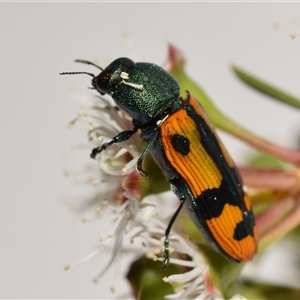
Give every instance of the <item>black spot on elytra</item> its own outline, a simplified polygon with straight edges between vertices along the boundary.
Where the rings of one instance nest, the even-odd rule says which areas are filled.
[[[219,188],[212,188],[204,191],[202,193],[196,200],[195,203],[198,209],[201,213],[203,216],[205,220],[209,220],[213,218],[217,218],[222,214],[225,204],[229,203],[231,196],[226,190]]]
[[[189,139],[183,136],[178,134],[174,134],[171,138],[171,142],[174,149],[178,152],[183,155],[187,155],[189,153],[190,149],[190,143]]]
[[[249,235],[252,235],[253,237],[253,228],[255,224],[254,217],[251,211],[245,211],[243,215],[243,220],[237,224],[235,229],[233,238],[238,241],[242,240],[243,239]]]
[[[209,220],[213,218],[218,218],[223,213],[224,207],[227,204],[237,207],[243,211],[244,210],[241,197],[243,196],[238,190],[235,185],[233,187],[226,183],[223,178],[220,188],[210,188],[202,192],[200,196],[195,199],[195,204],[197,208],[205,220]],[[249,215],[248,219],[252,214],[249,210]],[[246,214],[243,218],[247,218]]]

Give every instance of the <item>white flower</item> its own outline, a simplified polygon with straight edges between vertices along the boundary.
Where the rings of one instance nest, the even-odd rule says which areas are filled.
[[[120,260],[123,249],[123,243],[124,235],[138,227],[156,214],[156,207],[152,204],[142,203],[137,200],[131,195],[125,192],[122,187],[122,183],[125,175],[135,171],[136,162],[139,156],[139,152],[136,149],[141,146],[141,141],[139,137],[133,137],[128,141],[114,145],[98,154],[96,158],[98,163],[97,169],[88,168],[89,172],[94,172],[93,176],[88,177],[93,179],[85,181],[94,187],[92,195],[86,199],[81,208],[86,210],[94,206],[97,213],[97,219],[86,218],[82,218],[83,223],[95,223],[99,221],[111,222],[111,228],[109,232],[105,234],[100,234],[98,238],[99,244],[94,251],[84,258],[70,265],[66,265],[65,269],[79,265],[94,258],[108,249],[112,254],[108,262],[94,279],[96,282],[110,266]],[[71,125],[88,129],[88,136],[93,145],[89,146],[91,149],[111,140],[117,134],[132,127],[131,121],[126,114],[117,108],[112,101],[110,101],[103,97],[92,97],[89,101],[85,100],[86,105],[81,108],[77,118],[72,121]],[[94,166],[97,166],[96,162],[91,160]],[[140,255],[145,251],[141,248]]]

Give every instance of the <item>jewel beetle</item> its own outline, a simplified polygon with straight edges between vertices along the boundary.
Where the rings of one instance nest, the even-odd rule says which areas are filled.
[[[185,98],[180,97],[179,92],[180,87],[177,81],[167,72],[156,64],[150,63],[136,63],[127,58],[118,58],[104,69],[88,61],[82,60],[76,61],[98,67],[101,71],[98,76],[87,72],[65,72],[60,74],[87,74],[92,76],[92,87],[102,95],[107,94],[111,96],[118,107],[125,111],[132,117],[133,129],[120,132],[108,142],[92,150],[91,157],[95,158],[97,154],[114,144],[127,140],[140,129],[140,138],[145,141],[146,145],[137,162],[137,169],[143,177],[147,175],[143,168],[143,161],[149,151],[169,182],[172,190],[180,200],[180,204],[170,220],[165,233],[163,268],[169,264],[169,234],[176,218],[184,204],[190,217],[214,249],[230,260],[237,262],[251,260],[257,249],[258,239],[258,233],[249,197],[244,191],[241,178],[235,164],[216,133],[204,110],[197,100],[188,92]]]

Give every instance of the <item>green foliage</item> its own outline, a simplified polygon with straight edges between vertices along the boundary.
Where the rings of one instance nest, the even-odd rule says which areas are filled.
[[[136,299],[145,300],[158,300],[163,299],[165,295],[174,293],[172,285],[163,281],[162,278],[179,272],[179,268],[169,264],[168,268],[164,269],[161,268],[162,264],[160,261],[154,262],[153,260],[142,257],[133,262],[127,275],[127,278],[131,285],[133,293]]]
[[[248,73],[240,68],[236,66],[232,66],[232,69],[234,72],[238,77],[240,79],[245,83],[256,90],[277,100],[284,103],[292,106],[296,108],[300,109],[300,99],[270,84],[269,84],[262,80]]]

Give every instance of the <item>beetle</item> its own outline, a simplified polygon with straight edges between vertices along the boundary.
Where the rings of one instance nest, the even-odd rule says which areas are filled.
[[[251,260],[257,249],[258,239],[258,233],[249,197],[244,190],[241,177],[232,159],[217,134],[200,103],[188,92],[186,98],[182,98],[179,93],[180,87],[178,82],[167,72],[156,64],[143,62],[135,63],[131,59],[122,57],[115,60],[104,69],[89,61],[81,60],[75,61],[95,66],[101,70],[100,74],[96,76],[87,72],[65,72],[60,74],[87,74],[92,76],[92,87],[102,95],[107,94],[111,96],[118,107],[125,111],[132,117],[133,129],[120,132],[108,142],[92,150],[91,157],[95,158],[97,154],[114,144],[127,140],[140,129],[140,138],[145,141],[146,145],[137,162],[137,169],[142,176],[148,176],[143,169],[143,161],[146,155],[150,152],[152,156],[169,182],[172,190],[181,202],[170,220],[165,232],[163,267],[169,265],[169,235],[173,224],[184,204],[190,217],[214,249],[230,260],[236,262]]]

